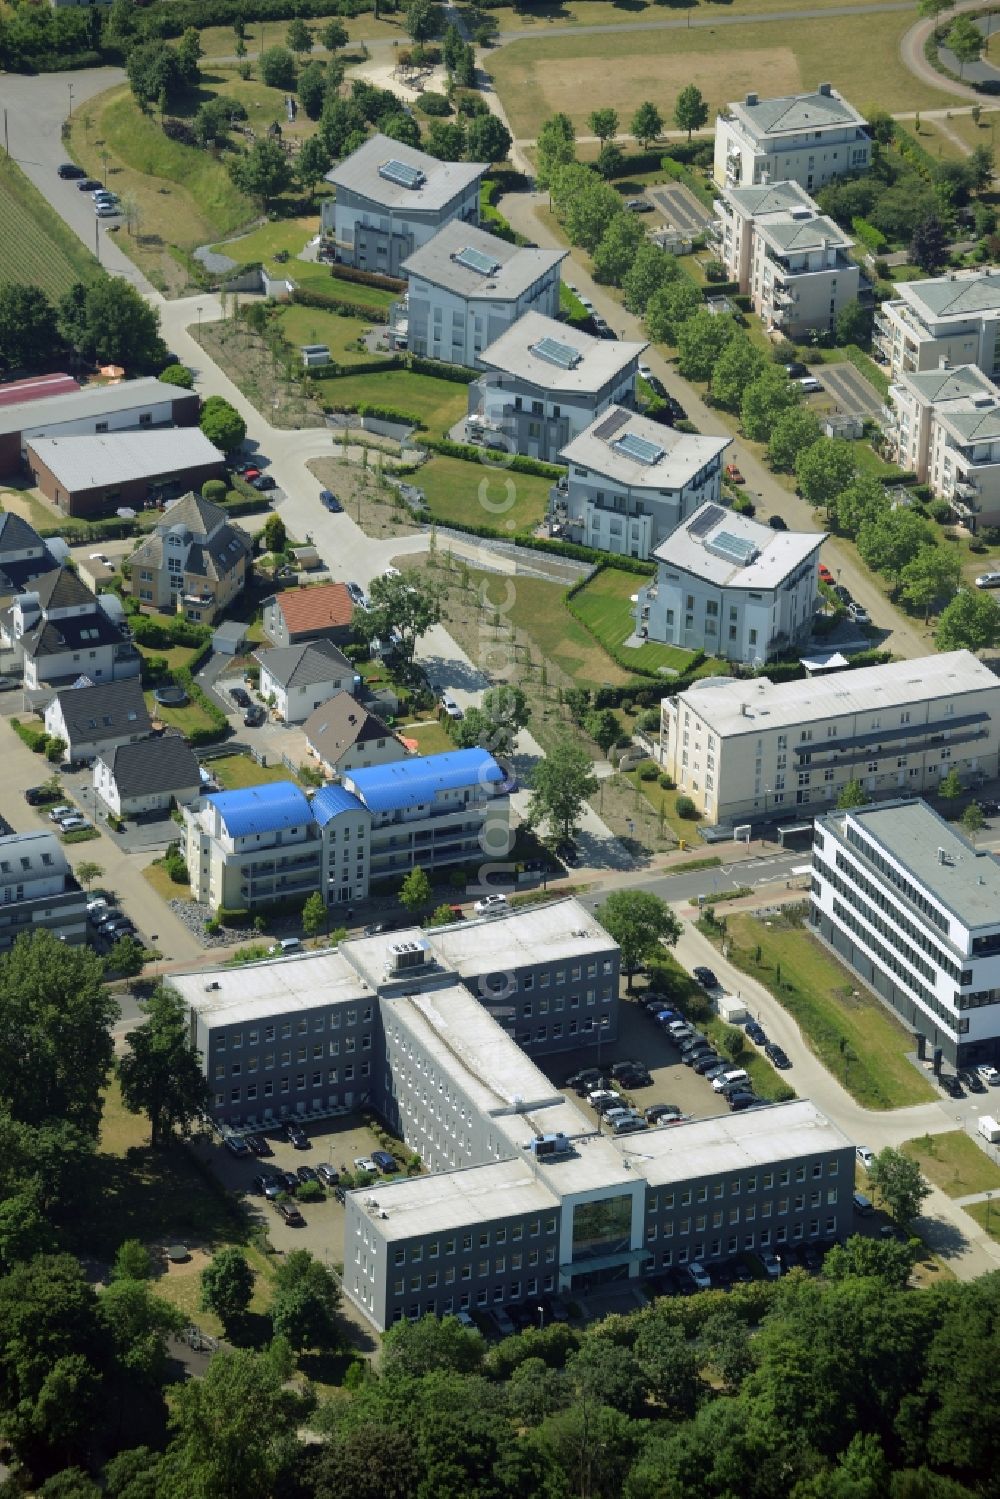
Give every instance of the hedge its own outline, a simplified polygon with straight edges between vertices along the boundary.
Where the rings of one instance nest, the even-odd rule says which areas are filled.
[[[340,7],[335,0],[159,0],[144,11],[138,11],[137,20],[142,38],[177,37],[188,27],[232,26],[234,20],[241,19],[248,24],[271,21],[288,21],[300,15],[303,19],[323,18],[340,12],[346,16],[373,10],[373,0],[353,0],[350,6]],[[399,8],[396,0],[381,0],[380,9],[384,14],[394,12]]]
[[[514,472],[521,472],[555,480],[564,476],[568,472],[566,468],[519,455],[506,455],[493,466],[507,468]],[[482,463],[484,451],[502,451],[485,449],[477,445],[456,443],[448,439],[428,439],[422,440],[424,446],[444,456],[449,456],[472,462]]]
[[[346,365],[333,365],[304,370],[300,372],[308,379],[322,380],[340,378],[371,373],[378,373],[407,367],[405,359],[398,355],[394,355]]]
[[[735,281],[721,281],[707,284],[702,288],[703,295],[706,301],[722,296],[734,298],[739,294],[739,283]]]
[[[201,708],[212,724],[211,728],[191,730],[186,736],[192,747],[214,743],[226,736],[230,728],[227,716],[209,698],[193,679],[193,675],[211,652],[211,639],[208,639],[188,667],[179,668],[171,673],[170,680],[184,687],[191,701]]]
[[[383,307],[346,301],[324,293],[294,285],[291,294],[291,302],[315,307],[349,315],[360,316],[373,322],[389,323],[389,310]]]
[[[338,263],[331,265],[331,278],[364,285],[401,294],[405,293],[408,284],[406,280],[390,277],[380,273],[366,271]]]
[[[415,355],[410,358],[410,369],[414,372],[462,384],[467,384],[481,377],[482,372],[457,365],[449,364]]]
[[[364,402],[352,406],[343,403],[323,402],[323,408],[325,412],[351,413],[397,423],[421,430],[425,430],[425,425],[422,420],[413,414],[394,407]]]

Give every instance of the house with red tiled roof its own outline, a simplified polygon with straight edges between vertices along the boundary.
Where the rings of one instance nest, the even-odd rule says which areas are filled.
[[[263,628],[269,640],[276,646],[282,647],[307,641],[326,640],[341,646],[350,640],[354,605],[344,583],[336,582],[316,586],[291,589],[272,597],[265,602],[263,613]]]

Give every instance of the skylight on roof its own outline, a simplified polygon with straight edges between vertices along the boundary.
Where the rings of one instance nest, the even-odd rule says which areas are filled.
[[[484,276],[494,275],[500,268],[500,262],[479,250],[472,247],[465,247],[453,255],[453,260],[464,267]]]
[[[625,433],[610,445],[625,456],[647,465],[653,465],[662,459],[665,455],[665,450],[658,445],[634,433]]]
[[[552,337],[544,337],[532,347],[532,352],[547,362],[565,370],[574,369],[580,361],[582,356],[577,349]]]
[[[421,169],[403,163],[393,158],[379,165],[378,173],[382,178],[404,188],[414,190],[422,186],[426,180],[425,174]]]
[[[724,559],[735,562],[742,566],[747,566],[755,560],[759,554],[756,544],[751,540],[726,531],[721,531],[711,538],[706,548]]]

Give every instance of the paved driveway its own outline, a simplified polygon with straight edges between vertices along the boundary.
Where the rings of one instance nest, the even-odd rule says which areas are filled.
[[[714,216],[698,199],[690,189],[680,183],[652,188],[648,194],[663,213],[668,224],[681,233],[695,236],[714,223]]]
[[[848,414],[858,414],[871,419],[880,419],[884,402],[879,392],[853,365],[845,361],[837,364],[824,364],[810,367],[810,372],[836,401],[838,410]]]

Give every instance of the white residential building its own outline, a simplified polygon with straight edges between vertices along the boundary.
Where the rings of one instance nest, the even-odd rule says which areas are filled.
[[[830,814],[816,821],[813,844],[811,921],[822,936],[914,1033],[917,1048],[939,1049],[943,1058],[957,1067],[1000,1062],[1000,862],[994,854],[977,848],[919,798]]]
[[[633,407],[638,361],[647,344],[598,338],[534,312],[528,312],[480,354],[477,364],[487,372],[469,386],[469,415],[466,421],[466,439],[554,463],[563,448],[613,405]]]
[[[1000,772],[1000,680],[968,651],[961,651],[777,684],[764,677],[743,680],[706,678],[681,694],[663,699],[661,710],[661,757],[664,768],[693,800],[706,822],[727,825],[800,809],[805,817],[832,804],[850,781],[859,780],[873,799],[932,790],[952,768],[970,785]]]
[[[393,306],[389,331],[395,342],[415,354],[473,368],[479,354],[525,313],[533,310],[554,319],[559,313],[559,268],[569,251],[518,246],[461,220],[452,220],[409,256],[400,269],[409,278],[405,300]]]
[[[837,176],[868,170],[871,163],[871,141],[864,117],[826,82],[814,91],[799,95],[760,100],[756,93],[748,93],[742,103],[732,102],[716,119],[714,179],[721,188],[791,181],[797,182],[810,193]]]
[[[134,646],[123,637],[119,622],[121,604],[115,595],[107,604],[98,600],[69,568],[62,566],[34,580],[30,589],[18,594],[0,624],[1,637],[23,663],[24,687],[30,693],[52,695],[46,690],[70,685],[83,676],[95,684],[140,675],[140,655]]]
[[[652,553],[658,564],[657,578],[639,591],[635,612],[637,633],[653,640],[756,666],[806,643],[811,633],[818,590],[819,551],[826,533],[779,532],[709,501],[678,526]]]
[[[200,770],[197,756],[179,733],[166,733],[132,743],[120,744],[101,753],[94,764],[93,783],[95,791],[110,810],[118,817],[139,817],[169,810],[174,805],[179,806],[191,804],[200,795]]]
[[[87,941],[86,894],[74,877],[63,846],[53,831],[41,830],[0,836],[0,952],[8,951],[19,937],[45,928],[66,943],[83,944]]]
[[[721,256],[731,280],[735,280],[767,327],[795,340],[812,330],[831,331],[840,310],[858,298],[860,270],[848,253],[854,242],[831,218],[824,216],[807,192],[794,181],[751,187],[725,189],[716,203]]]
[[[260,666],[260,694],[267,701],[272,701],[282,722],[303,723],[315,709],[339,692],[353,693],[359,680],[353,665],[331,641],[322,639],[281,647],[257,650],[254,655]]]
[[[890,381],[909,373],[938,370],[943,360],[956,367],[973,364],[989,377],[1000,376],[1000,346],[997,335],[1000,318],[1000,267],[956,271],[940,277],[898,284],[894,299],[882,303],[875,317],[874,343],[876,354],[888,367]]]
[[[133,743],[151,734],[152,727],[139,676],[93,684],[87,679],[57,691],[45,707],[44,721],[46,734],[63,741],[66,746],[64,758],[71,763],[91,763],[99,756],[107,756],[119,745]]]
[[[354,268],[400,277],[404,260],[453,219],[478,225],[480,184],[489,164],[442,161],[377,132],[326,174],[326,180],[336,188],[336,197],[323,201],[321,221],[322,232],[333,235],[337,259]]]
[[[566,528],[570,540],[618,554],[646,559],[681,521],[709,500],[718,501],[721,491],[722,456],[732,439],[684,433],[654,422],[620,406],[613,406],[563,448],[559,456],[567,466]]]
[[[969,530],[1000,524],[1000,396],[992,382],[973,364],[954,369],[949,366],[925,373],[899,374],[889,389],[889,402],[884,411],[884,430],[893,457],[904,470],[912,471],[921,483],[927,483],[936,497],[946,499]]]

